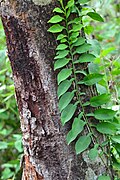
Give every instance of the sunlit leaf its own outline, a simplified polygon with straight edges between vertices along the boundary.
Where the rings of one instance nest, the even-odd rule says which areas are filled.
[[[55,33],[61,32],[64,28],[65,27],[58,24],[56,24],[52,26],[48,29],[48,32]]]
[[[56,15],[52,17],[48,22],[49,23],[56,23],[61,22],[64,18],[58,15]]]
[[[53,12],[62,13],[64,13],[63,10],[57,7],[57,8],[54,9]]]

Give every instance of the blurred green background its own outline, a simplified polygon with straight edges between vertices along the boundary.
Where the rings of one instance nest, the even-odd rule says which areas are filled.
[[[106,75],[104,80],[97,85],[97,89],[99,93],[104,93],[108,90],[112,95],[111,100],[108,106],[118,111],[118,118],[117,122],[120,126],[120,2],[116,0],[99,0],[96,2],[95,0],[91,0],[89,5],[84,6],[82,11],[83,15],[86,11],[90,11],[92,6],[104,19],[104,23],[101,23],[93,21],[88,17],[83,19],[83,21],[85,28],[86,35],[88,40],[92,45],[94,52],[97,57],[94,63],[89,63],[89,71],[94,73],[96,71],[104,72]],[[5,40],[5,36],[2,25],[0,20],[0,179],[3,180],[11,179],[13,180],[17,180],[21,179],[20,160],[23,150],[21,142],[22,138],[21,136],[19,116],[17,108],[16,101],[14,95],[14,88],[9,60],[8,60]],[[120,144],[111,144],[111,152],[112,156],[113,166],[119,177],[120,175]]]
[[[22,136],[21,138],[20,125],[19,116],[17,108],[16,101],[14,95],[15,94],[14,90],[14,86],[12,78],[11,70],[9,60],[7,56],[7,52],[5,40],[5,36],[2,25],[1,20],[0,23],[0,179],[2,180],[10,179],[8,178],[19,180],[21,176],[20,167],[20,158],[23,151],[22,145],[21,142]]]

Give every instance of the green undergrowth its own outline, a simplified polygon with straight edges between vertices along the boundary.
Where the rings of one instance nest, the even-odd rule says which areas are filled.
[[[21,138],[20,126],[19,117],[16,103],[14,95],[14,88],[9,60],[8,61],[6,50],[5,35],[3,29],[1,21],[0,23],[0,178],[1,180],[12,179],[17,180],[21,179],[20,166],[20,161],[21,155],[23,151],[21,142],[22,136]]]

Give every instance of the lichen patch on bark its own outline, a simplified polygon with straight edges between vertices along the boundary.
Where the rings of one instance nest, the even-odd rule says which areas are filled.
[[[37,5],[41,5],[41,6],[50,4],[53,0],[31,0]]]

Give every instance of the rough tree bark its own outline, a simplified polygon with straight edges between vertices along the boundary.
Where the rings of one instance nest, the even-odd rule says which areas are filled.
[[[69,128],[69,123],[63,128],[60,122],[60,116],[57,105],[56,86],[56,77],[53,68],[53,59],[55,52],[56,43],[53,35],[47,32],[48,26],[47,21],[50,19],[52,11],[56,3],[54,0],[15,0],[2,0],[0,7],[0,11],[6,35],[8,51],[8,55],[11,63],[16,92],[17,101],[21,119],[21,129],[23,134],[24,158],[23,176],[21,180],[95,180],[101,174],[106,172],[106,169],[99,159],[99,157],[95,163],[90,161],[85,153],[77,157],[73,147],[66,144],[65,136]]]

